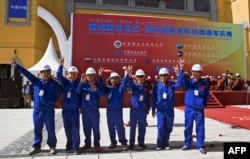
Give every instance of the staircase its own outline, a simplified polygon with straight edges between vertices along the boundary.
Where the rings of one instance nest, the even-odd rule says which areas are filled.
[[[210,99],[207,104],[207,107],[205,108],[224,108],[225,106],[221,104],[219,100],[216,98],[212,92],[210,92]]]

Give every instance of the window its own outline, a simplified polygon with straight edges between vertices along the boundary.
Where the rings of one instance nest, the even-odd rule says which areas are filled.
[[[75,3],[74,7],[76,8],[83,9],[87,8],[88,9],[93,9],[93,10],[97,9],[110,10],[115,11],[115,10],[131,12],[150,13],[172,14],[179,15],[183,15],[185,16],[187,12],[189,16],[190,15],[205,17],[210,17],[214,19],[218,15],[214,13],[210,14],[211,10],[211,4],[210,4],[212,0],[67,0],[68,1],[72,1]],[[214,3],[212,8],[217,8]]]
[[[205,12],[209,12],[210,8],[209,10],[209,0],[194,0],[194,11]]]
[[[165,0],[166,5],[166,9],[171,9],[184,10],[185,8],[185,0]],[[199,0],[202,1],[204,0]]]
[[[128,0],[103,0],[103,4],[106,5],[104,4],[113,5],[124,5],[128,6]]]
[[[96,4],[96,0],[75,0],[75,3],[89,3]]]
[[[30,19],[30,0],[5,0],[5,24],[8,25],[29,25]]]
[[[159,0],[135,0],[135,6],[138,7],[148,7],[159,8]]]

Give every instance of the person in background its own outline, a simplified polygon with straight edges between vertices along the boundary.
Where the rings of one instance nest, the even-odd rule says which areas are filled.
[[[183,70],[182,69],[184,60],[180,60],[180,70],[175,74],[178,74],[176,83],[168,81],[170,80],[169,72],[167,68],[162,68],[160,69],[158,74],[160,79],[158,83],[156,83],[153,89],[152,98],[152,115],[154,118],[156,113],[157,117],[157,127],[158,131],[157,140],[157,145],[156,150],[159,150],[164,149],[169,150],[171,149],[169,143],[170,135],[173,129],[174,117],[175,95],[175,91],[180,88],[182,87],[183,80],[185,79],[185,74]]]
[[[145,83],[146,83],[150,86],[150,90],[152,90],[154,81],[153,82],[154,78],[153,80],[150,76],[147,76],[145,79]]]
[[[197,140],[196,147],[199,151],[200,153],[205,154],[206,154],[206,150],[204,149],[205,131],[205,119],[204,110],[210,97],[209,85],[208,84],[205,80],[201,78],[202,76],[202,71],[203,73],[202,66],[199,64],[194,64],[191,69],[193,78],[191,79],[185,79],[184,85],[186,86],[185,105],[185,111],[184,109],[185,117],[185,123],[184,138],[185,136],[184,146],[180,149],[185,150],[187,150],[192,148],[193,137],[192,135],[193,127],[193,123],[195,120],[196,130],[196,136]]]
[[[29,81],[26,81],[26,83],[23,87],[23,91],[24,103],[24,107],[32,108],[31,107],[32,98],[34,91],[34,89],[32,83],[31,85]]]
[[[106,96],[108,96],[107,104],[106,109],[107,107],[107,121],[109,134],[111,142],[110,146],[108,147],[111,149],[115,148],[117,145],[116,134],[116,130],[117,132],[119,141],[122,145],[122,150],[125,151],[127,150],[127,140],[125,134],[125,129],[123,123],[123,108],[124,100],[123,102],[124,96],[124,92],[126,91],[127,85],[129,78],[129,70],[131,70],[131,66],[128,66],[127,68],[126,66],[124,78],[120,82],[120,77],[118,73],[114,72],[111,73],[109,77],[110,78],[111,86],[105,86],[105,92]],[[100,71],[103,72],[103,71],[104,70]]]
[[[218,76],[216,88],[216,90],[220,90],[223,91],[224,89],[224,85],[225,81],[224,78],[223,78],[220,76]]]
[[[32,146],[33,148],[29,153],[29,155],[33,155],[39,153],[41,150],[41,145],[43,138],[43,128],[45,124],[46,128],[48,134],[47,143],[50,148],[50,154],[56,154],[57,152],[56,148],[57,140],[55,130],[55,104],[58,100],[60,96],[61,93],[59,83],[53,79],[52,80],[51,73],[51,69],[49,65],[44,65],[40,70],[40,78],[37,77],[27,70],[18,64],[16,62],[14,58],[10,59],[10,64],[13,64],[19,72],[26,76],[29,81],[34,85],[34,107],[33,114],[34,136],[34,142]]]
[[[66,79],[63,75],[64,63],[64,58],[62,58],[58,61],[60,65],[57,72],[57,78],[61,84],[63,88],[63,94],[62,111],[62,115],[65,133],[66,135],[66,150],[69,151],[73,150],[75,155],[79,155],[80,153],[79,144],[80,146],[80,135],[79,131],[80,125],[79,117],[80,117],[79,113],[80,105],[80,97],[76,92],[76,90],[80,82],[80,80],[78,77],[78,69],[74,66],[69,67],[68,72],[67,78]]]
[[[236,73],[235,78],[234,78],[232,83],[231,88],[233,91],[241,91],[243,87],[243,82],[244,84],[243,78],[242,80],[239,73]]]
[[[102,78],[101,75],[103,74],[99,74],[99,81],[96,80],[96,71],[94,68],[90,67],[86,69],[85,76],[82,73],[81,77],[81,81],[77,89],[77,93],[81,95],[82,105],[81,103],[82,113],[82,118],[83,130],[85,137],[85,145],[80,149],[83,151],[88,149],[91,148],[91,132],[93,129],[94,142],[94,146],[96,151],[99,152],[101,151],[100,142],[100,127],[99,129],[100,121],[100,114],[99,110],[100,104],[100,96],[104,95],[104,90]]]
[[[224,81],[225,80],[224,86],[225,84],[224,89],[227,90],[229,89],[229,77],[230,71],[228,70],[226,70],[225,75]]]

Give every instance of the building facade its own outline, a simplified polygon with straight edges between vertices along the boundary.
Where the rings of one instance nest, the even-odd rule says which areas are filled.
[[[58,43],[58,40],[53,30],[43,19],[38,16],[37,11],[38,5],[49,11],[59,22],[68,38],[69,38],[71,31],[71,13],[107,14],[119,14],[145,16],[188,19],[192,20],[231,23],[236,24],[240,24],[244,27],[246,63],[246,68],[250,67],[248,54],[249,52],[249,5],[250,5],[248,0],[169,0],[55,0],[51,1],[37,0],[2,0],[0,3],[0,18],[2,22],[0,25],[0,64],[4,64],[8,63],[11,57],[16,56],[20,59],[24,67],[29,68],[41,59],[47,47],[50,38],[52,37],[58,57],[60,54],[60,47]],[[250,79],[250,70],[247,69],[246,76],[245,78]]]

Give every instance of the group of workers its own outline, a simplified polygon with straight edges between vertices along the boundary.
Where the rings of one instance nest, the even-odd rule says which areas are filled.
[[[225,90],[240,91],[246,88],[245,85],[246,84],[244,80],[241,77],[239,73],[236,73],[234,77],[233,74],[228,71],[225,72],[227,73],[224,73],[216,78],[218,79],[216,81],[215,78],[209,79],[211,78],[207,78],[208,81],[211,86],[215,85],[215,90],[219,90],[221,91]],[[209,89],[213,89],[213,87]],[[216,83],[216,84],[213,83],[217,82]]]
[[[141,69],[136,70],[135,75],[135,80],[132,79],[133,67],[127,65],[122,81],[119,74],[115,72],[110,73],[108,85],[104,83],[102,76],[105,69],[101,66],[98,72],[92,67],[87,68],[85,73],[81,74],[80,79],[78,69],[74,66],[69,67],[67,77],[63,76],[64,60],[62,57],[59,61],[60,65],[57,72],[57,78],[59,82],[52,78],[51,73],[51,69],[49,65],[43,66],[40,71],[40,78],[34,75],[21,66],[13,59],[9,62],[14,65],[18,71],[28,78],[34,86],[34,109],[33,113],[34,137],[33,149],[29,153],[30,156],[41,152],[42,135],[44,124],[48,133],[47,143],[50,148],[50,154],[57,154],[56,148],[57,140],[55,130],[55,103],[59,100],[61,93],[60,84],[63,88],[62,116],[66,137],[66,150],[78,155],[83,151],[91,148],[92,144],[97,152],[102,151],[100,144],[100,115],[99,111],[100,103],[100,97],[103,96],[107,97],[106,114],[110,143],[109,148],[114,149],[119,141],[123,151],[132,150],[135,145],[136,129],[138,125],[138,145],[143,149],[147,148],[145,141],[146,127],[147,123],[146,119],[151,109],[152,116],[157,118],[157,132],[156,150],[171,150],[169,143],[170,135],[173,129],[174,119],[175,91],[182,87],[186,87],[185,107],[185,115],[184,144],[181,150],[187,150],[192,148],[193,137],[192,133],[195,120],[197,141],[196,146],[200,153],[207,154],[204,148],[205,132],[205,121],[204,108],[205,108],[210,96],[208,83],[202,77],[202,65],[196,64],[191,68],[193,79],[186,78],[184,71],[184,60],[180,59],[179,66],[176,67],[175,71],[178,76],[176,82],[170,81],[169,72],[168,68],[161,68],[158,73],[160,80],[154,84],[152,95],[150,92],[150,86],[145,80],[145,72]],[[126,139],[123,117],[123,103],[124,93],[128,87],[131,91],[130,108],[130,129],[129,140]],[[80,147],[80,112],[82,117],[83,131],[85,138],[83,147]],[[93,130],[93,143],[91,140],[91,133]],[[117,142],[116,133],[118,137]],[[97,80],[97,74],[99,75]]]

